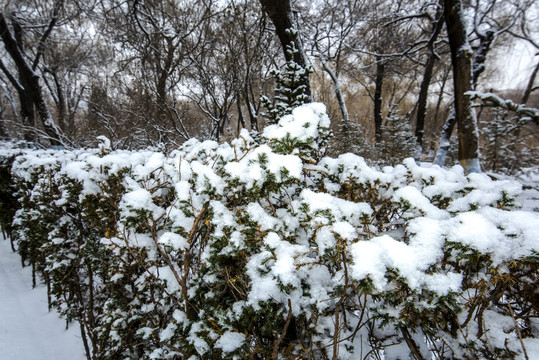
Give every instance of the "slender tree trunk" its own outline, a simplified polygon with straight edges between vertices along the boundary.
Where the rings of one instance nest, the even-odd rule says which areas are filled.
[[[520,102],[522,104],[526,104],[533,89],[533,85],[539,71],[539,62],[538,62],[533,71],[530,77],[522,98]]]
[[[67,109],[65,97],[63,89],[57,74],[55,71],[52,74],[54,80],[57,96],[57,113],[58,111],[57,117],[60,128],[64,133],[69,131],[69,125],[67,119]]]
[[[440,113],[441,104],[442,104],[445,87],[446,86],[449,75],[449,70],[448,70],[444,72],[444,76],[443,76],[437,103],[435,108],[434,117],[435,118],[437,124],[438,117]]]
[[[237,107],[238,115],[237,127],[236,136],[240,136],[239,135],[241,129],[246,127],[245,125],[245,121],[243,115],[241,107],[241,96],[239,92],[236,95],[236,103]]]
[[[340,82],[338,77],[336,73],[330,68],[325,60],[321,56],[320,60],[324,69],[328,74],[331,78],[334,84],[335,94],[341,111],[343,123],[346,128],[349,123],[349,114],[347,108],[342,91]]]
[[[250,129],[253,131],[258,131],[259,129],[258,124],[258,120],[256,112],[250,100],[249,99],[249,87],[248,83],[246,83],[244,89],[244,93],[247,109],[249,115],[250,123]]]
[[[440,9],[437,13],[438,20],[434,26],[433,32],[429,41],[429,56],[425,66],[425,70],[419,93],[417,112],[415,134],[418,146],[418,158],[421,157],[423,146],[423,139],[425,122],[427,105],[429,87],[431,82],[434,65],[436,60],[436,56],[434,50],[434,44],[443,26],[444,18],[442,11]]]
[[[480,42],[479,47],[477,51],[473,60],[472,67],[472,88],[475,89],[477,84],[478,79],[481,74],[485,69],[485,64],[487,55],[490,49],[490,47],[494,39],[495,35],[493,31],[488,31],[484,34],[480,34]]]
[[[381,127],[383,119],[382,118],[382,91],[385,72],[385,64],[383,60],[379,57],[377,57],[376,68],[375,88],[374,99],[374,112],[375,134],[375,139],[377,143],[380,141],[382,136]]]
[[[463,16],[461,0],[444,0],[445,6],[444,10],[450,46],[453,70],[454,86],[455,112],[458,125],[459,151],[459,161],[467,173],[476,172],[480,172],[479,155],[479,133],[475,114],[470,97],[465,95],[466,92],[472,90],[472,50],[468,42],[465,24],[463,21]]]
[[[420,88],[416,121],[416,125],[415,134],[417,142],[418,148],[419,146],[418,156],[421,156],[422,151],[423,147],[423,139],[425,122],[427,105],[428,91],[432,76],[435,61],[435,57],[434,53],[430,53],[425,67],[425,71],[422,82]]]
[[[450,138],[456,123],[456,116],[455,107],[452,107],[449,115],[443,127],[439,142],[438,148],[436,153],[435,158],[433,163],[441,167],[445,164],[445,160],[451,144],[450,142]]]

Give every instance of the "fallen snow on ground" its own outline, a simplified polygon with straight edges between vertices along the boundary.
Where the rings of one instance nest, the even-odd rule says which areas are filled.
[[[5,240],[0,236],[0,359],[7,360],[39,360],[43,359],[66,360],[74,360],[85,359],[84,350],[80,336],[78,324],[74,323],[69,329],[65,331],[65,322],[54,312],[48,313],[46,289],[41,283],[33,290],[31,284],[31,271],[30,267],[22,268],[19,255],[12,252],[9,241]]]

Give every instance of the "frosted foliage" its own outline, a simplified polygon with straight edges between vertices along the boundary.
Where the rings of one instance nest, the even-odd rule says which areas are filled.
[[[140,358],[179,359],[224,358],[273,357],[275,344],[279,357],[363,359],[369,352],[378,358],[411,355],[411,338],[425,358],[489,358],[491,350],[510,358],[522,358],[522,348],[507,303],[516,314],[525,345],[537,350],[537,324],[533,310],[539,234],[539,214],[517,209],[521,185],[510,180],[496,181],[483,174],[465,175],[461,166],[445,169],[417,165],[412,158],[382,169],[370,168],[362,158],[348,153],[335,158],[322,156],[329,132],[329,120],[322,104],[307,104],[295,109],[278,123],[267,127],[256,142],[246,130],[230,144],[189,140],[172,153],[94,149],[71,151],[1,149],[0,158],[16,153],[11,172],[21,207],[14,218],[14,236],[20,249],[51,282],[53,305],[67,318],[88,310],[89,266],[94,270],[92,279],[96,328],[91,335],[103,344],[102,356],[127,358],[136,353]],[[78,283],[83,296],[71,292]],[[303,340],[285,334],[304,336]]]
[[[262,134],[266,139],[276,139],[285,138],[287,135],[300,141],[304,141],[319,138],[319,128],[329,128],[330,121],[325,111],[325,105],[318,103],[307,106],[302,106],[293,110],[291,115],[284,116],[279,122],[279,124],[269,126],[265,128]]]
[[[245,335],[240,333],[227,331],[218,339],[216,343],[216,347],[221,349],[223,352],[227,353],[232,352],[237,349],[241,347],[245,341]]]

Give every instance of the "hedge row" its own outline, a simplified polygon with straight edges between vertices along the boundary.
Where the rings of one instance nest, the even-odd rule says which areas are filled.
[[[2,157],[1,206],[11,208],[16,200],[17,213],[2,217],[2,228],[9,232],[22,258],[47,285],[50,305],[69,322],[75,319],[79,323],[88,359],[404,359],[459,359],[531,357],[538,346],[538,253],[539,215],[518,210],[519,183],[492,180],[482,173],[465,176],[461,168],[420,167],[410,158],[400,165],[379,170],[371,168],[359,157],[347,153],[336,158],[322,157],[329,137],[329,121],[322,104],[310,104],[298,108],[256,137],[244,131],[231,145],[191,140],[169,155],[151,151],[111,151],[105,138],[100,149],[68,151],[2,149]]]

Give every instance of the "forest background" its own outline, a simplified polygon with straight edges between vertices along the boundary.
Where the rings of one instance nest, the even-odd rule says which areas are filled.
[[[74,0],[18,1],[6,0],[2,6],[0,18],[3,45],[0,49],[0,137],[7,139],[20,139],[44,146],[75,148],[95,145],[97,136],[104,135],[112,141],[113,148],[138,149],[150,146],[168,151],[191,138],[225,141],[236,137],[242,128],[261,130],[271,122],[271,108],[283,100],[278,86],[295,86],[292,61],[309,72],[306,101],[318,101],[326,105],[335,137],[328,151],[333,156],[347,151],[359,154],[372,163],[394,164],[409,156],[431,161],[438,150],[437,164],[452,163],[458,158],[457,141],[448,141],[455,125],[451,120],[454,97],[454,75],[444,9],[450,2],[462,7],[462,20],[472,68],[469,90],[477,90],[475,109],[480,135],[479,144],[483,170],[513,173],[537,164],[532,150],[537,146],[537,113],[531,118],[516,110],[519,103],[523,109],[538,107],[536,79],[539,63],[534,55],[539,49],[537,29],[538,5],[530,0],[476,0],[457,2],[326,0],[314,1],[224,1],[204,0],[160,1]],[[500,81],[509,68],[515,74],[516,64],[506,62],[516,45],[521,50],[524,44],[531,58],[524,61],[528,66],[520,69],[519,82]],[[296,54],[291,56],[285,48],[292,43]],[[483,93],[495,93],[498,97],[485,97]],[[294,34],[287,34],[286,28],[294,28]]]

